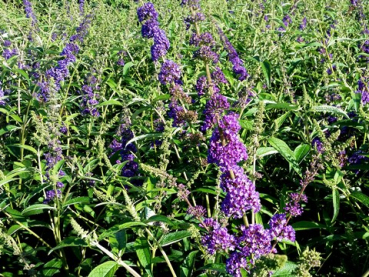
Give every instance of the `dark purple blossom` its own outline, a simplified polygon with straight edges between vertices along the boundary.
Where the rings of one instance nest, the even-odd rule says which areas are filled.
[[[76,29],[76,34],[70,37],[70,42],[73,42],[77,40],[83,43],[85,37],[87,36],[89,27],[90,27],[91,22],[92,14],[89,14],[85,16],[83,20],[80,24]]]
[[[193,24],[197,22],[204,21],[205,19],[205,17],[203,13],[198,12],[198,13],[194,14],[196,15],[186,17],[184,20],[186,26],[186,30],[188,30],[189,29],[191,24]]]
[[[234,236],[228,233],[227,227],[222,227],[213,219],[205,219],[202,225],[203,227],[207,226],[207,234],[202,237],[201,240],[202,244],[206,247],[209,254],[213,255],[217,251],[232,251],[235,249],[235,245],[236,241]]]
[[[304,30],[305,29],[307,24],[307,20],[306,17],[304,17],[301,24],[300,24],[299,28],[300,30]]]
[[[197,206],[190,206],[187,211],[187,214],[191,215],[197,218],[201,218],[205,216],[206,212],[206,210],[203,206],[199,205],[195,205]]]
[[[61,190],[57,189],[55,193],[55,190],[52,190],[46,191],[46,196],[44,202],[44,204],[46,204],[53,200],[56,197],[60,198],[61,196]]]
[[[198,96],[201,96],[209,92],[210,87],[207,80],[206,76],[200,76],[199,79],[198,79],[195,87],[197,92],[198,92]],[[219,93],[219,88],[214,84],[213,83],[212,92],[215,94]]]
[[[369,104],[369,85],[368,78],[363,78],[358,81],[358,90],[355,92],[361,94],[361,101],[365,106],[368,102]]]
[[[312,145],[319,153],[323,153],[324,152],[324,148],[323,144],[318,137],[315,137],[312,141]]]
[[[140,22],[141,22],[148,19],[152,19],[157,20],[158,18],[158,14],[155,9],[153,3],[150,2],[146,3],[137,9],[137,15]]]
[[[249,271],[250,269],[250,265],[247,259],[242,253],[238,252],[232,252],[226,262],[226,269],[228,273],[235,277],[240,277],[244,276],[242,275],[240,270],[242,269],[246,269],[244,270]]]
[[[60,126],[60,132],[63,134],[67,134],[68,130],[67,127],[63,124],[61,128]]]
[[[276,214],[270,219],[269,223],[270,229],[270,233],[272,238],[276,238],[279,242],[283,239],[285,239],[289,240],[293,242],[295,241],[295,232],[292,226],[287,226],[287,222],[286,215],[284,214]]]
[[[248,157],[245,145],[240,141],[237,133],[240,127],[238,122],[236,118],[237,117],[236,113],[231,115],[225,116],[219,122],[219,128],[214,129],[210,142],[208,153],[208,163],[214,163],[221,167],[223,171],[231,169],[239,162],[243,160],[247,160]]]
[[[241,230],[242,234],[237,240],[238,244],[238,248],[244,256],[249,257],[253,256],[251,263],[258,259],[262,256],[270,253],[272,249],[271,240],[272,239],[269,230],[265,230],[260,224],[250,224],[249,227],[241,226]]]
[[[369,159],[365,156],[361,154],[363,154],[363,151],[359,150],[354,153],[349,157],[348,158],[348,163],[351,165],[358,165],[362,163],[363,161],[367,161]],[[358,174],[359,172],[359,170],[356,170],[355,173]]]
[[[217,85],[221,83],[226,84],[228,83],[227,79],[226,79],[224,74],[220,68],[219,67],[215,67],[215,69],[211,74],[212,79],[215,84]]]
[[[32,26],[34,26],[37,22],[37,20],[33,10],[31,2],[27,0],[24,0],[23,3],[25,7],[26,16],[27,18],[31,18],[32,20]]]
[[[249,75],[246,69],[244,68],[242,60],[239,57],[237,52],[233,46],[220,28],[218,28],[218,31],[220,35],[220,37],[228,54],[229,61],[233,64],[233,72],[237,75],[239,80],[242,81],[246,79]]]
[[[283,21],[283,24],[287,27],[290,25],[288,24],[292,24],[292,20],[290,16],[289,15],[285,15],[282,21]]]
[[[124,59],[120,58],[117,62],[117,65],[122,66],[126,65],[125,64]]]
[[[5,49],[3,52],[2,56],[7,60],[14,56],[18,55],[18,53],[17,49],[13,48],[15,49]]]
[[[146,22],[142,25],[141,32],[143,38],[153,38],[154,36],[154,34],[158,33],[160,28],[159,27],[159,23],[155,19],[152,19],[145,21]]]
[[[221,179],[221,187],[227,194],[220,207],[227,217],[241,218],[247,211],[251,210],[256,213],[260,210],[261,206],[260,202],[259,193],[255,191],[255,186],[252,181],[249,180],[241,167],[235,166],[231,168],[235,178],[232,179],[229,171],[222,174]]]
[[[62,150],[61,146],[60,145],[61,142],[57,139],[53,139],[55,140],[50,141],[48,145],[49,152],[48,152],[44,154],[46,161],[46,171],[48,171],[52,169],[57,163],[63,159]]]
[[[216,53],[212,51],[210,46],[201,46],[199,49],[194,52],[194,57],[198,58],[206,62],[213,62],[215,65],[219,60],[219,55]]]
[[[6,105],[5,98],[5,93],[1,88],[0,86],[0,106],[4,106]]]
[[[5,47],[10,47],[11,45],[11,41],[7,40],[4,40],[3,45]]]
[[[190,39],[190,45],[200,46],[204,45],[213,47],[215,43],[215,42],[211,34],[207,32],[206,32],[199,35],[198,35],[195,33],[193,33]]]
[[[159,80],[163,85],[177,83],[180,79],[181,75],[181,71],[178,65],[174,62],[170,60],[168,60],[164,62],[161,68],[161,70],[158,76]]]
[[[222,115],[230,106],[226,98],[222,95],[218,93],[214,93],[211,97],[206,104],[204,111],[205,116],[205,120],[204,124],[201,128],[202,131],[205,131],[213,127],[218,121],[222,116]]]
[[[284,209],[287,213],[288,213],[293,217],[299,216],[303,213],[303,209],[300,204],[300,201],[307,203],[308,201],[308,200],[305,194],[293,193],[291,193],[290,196],[290,200],[286,205]]]
[[[173,126],[175,127],[180,125],[184,123],[185,122],[179,115],[184,111],[183,107],[179,105],[178,101],[174,100],[172,100],[169,105],[169,107],[168,116],[173,119]]]
[[[133,143],[127,144],[134,136],[133,132],[130,130],[128,125],[122,124],[116,134],[122,137],[119,143],[115,138],[109,146],[112,150],[111,156],[118,152],[119,152],[120,156],[120,160],[117,160],[116,163],[126,162],[122,169],[122,177],[132,177],[137,176],[139,171],[139,167],[138,162],[134,161],[135,157],[134,154],[137,150],[136,146]],[[141,182],[134,182],[138,185],[141,185]]]
[[[83,93],[81,105],[82,113],[84,115],[90,115],[95,117],[99,117],[101,115],[100,114],[96,106],[97,105],[99,104],[98,100],[100,96],[96,92],[100,90],[100,87],[96,84],[94,75],[91,77],[86,79],[85,83],[82,87],[82,93]]]
[[[80,14],[83,15],[84,13],[84,2],[86,1],[82,0],[79,0],[79,6]]]

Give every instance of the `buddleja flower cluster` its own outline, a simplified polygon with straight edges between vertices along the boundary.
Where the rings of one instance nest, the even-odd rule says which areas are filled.
[[[192,103],[192,98],[183,91],[181,77],[181,71],[179,65],[171,60],[166,60],[162,65],[158,78],[161,84],[169,86],[169,91],[171,95],[171,101],[169,105],[169,109],[168,116],[173,119],[173,126],[178,126],[183,124],[187,121],[196,121],[198,113],[185,109],[184,105]],[[138,8],[137,13],[140,22],[146,20],[142,27],[142,37],[154,38],[154,44],[151,49],[152,57],[155,62],[160,57],[164,57],[168,49],[170,44],[164,31],[159,28],[159,24],[157,20],[158,16],[153,4],[149,2]],[[163,49],[157,52],[155,49]]]
[[[166,36],[165,32],[159,28],[158,15],[152,3],[148,2],[142,6],[137,9],[137,13],[139,21],[143,23],[141,31],[144,38],[153,38],[154,43],[151,47],[151,55],[153,61],[158,61],[160,57],[165,56],[167,52],[170,47],[170,43]]]
[[[245,80],[249,75],[246,69],[243,65],[243,61],[239,58],[239,56],[237,52],[226,36],[220,28],[218,28],[218,31],[223,42],[225,50],[228,52],[228,56],[229,60],[233,65],[233,71],[236,76],[238,76],[238,79],[241,81]]]
[[[199,96],[210,95],[204,110],[205,120],[201,128],[203,132],[213,129],[208,152],[208,163],[214,163],[219,167],[222,173],[220,180],[220,185],[226,196],[221,205],[221,209],[226,217],[236,219],[245,217],[248,211],[255,213],[261,209],[260,199],[255,187],[255,183],[249,180],[243,169],[239,164],[248,158],[246,147],[240,139],[238,133],[241,128],[238,120],[239,115],[229,111],[230,105],[226,97],[220,94],[219,84],[227,82],[220,68],[216,67],[212,73],[198,79],[196,86]],[[206,233],[202,238],[202,243],[206,248],[209,254],[214,255],[217,251],[230,254],[227,263],[227,271],[234,276],[241,276],[241,268],[250,271],[257,258],[275,251],[271,241],[286,239],[295,241],[295,233],[292,227],[287,225],[286,214],[277,214],[270,221],[270,228],[266,229],[257,223],[246,226],[242,225],[239,233],[231,234],[226,227],[212,218],[206,218],[201,222],[200,226],[206,229]],[[203,60],[206,67],[218,62],[217,54],[213,51],[215,43],[210,33],[199,33],[199,27],[194,23],[196,32],[192,34],[190,44],[201,47],[195,52],[195,56]],[[233,70],[240,80],[244,80],[249,76],[243,64],[236,51],[224,34],[220,31],[221,38],[229,54],[229,58],[233,65]],[[192,12],[200,9],[197,1],[183,1],[182,5],[189,5]],[[199,217],[195,208],[190,206],[189,213]]]
[[[111,156],[118,152],[121,158],[115,161],[119,164],[121,163],[125,163],[122,169],[121,173],[123,177],[132,177],[138,175],[138,163],[134,161],[135,158],[134,153],[137,152],[137,148],[133,143],[127,144],[134,136],[132,131],[130,129],[130,124],[121,124],[117,134],[121,138],[119,143],[115,138],[109,146],[111,148],[112,152]]]
[[[100,90],[100,88],[97,83],[97,79],[95,76],[91,75],[85,80],[85,84],[82,87],[82,91],[83,95],[81,104],[82,112],[83,115],[90,115],[96,117],[100,116],[100,114],[96,106],[99,103],[97,99],[99,98],[99,94],[95,93],[95,92]]]

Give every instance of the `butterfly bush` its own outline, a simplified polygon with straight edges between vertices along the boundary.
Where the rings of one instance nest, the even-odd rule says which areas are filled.
[[[137,9],[137,15],[139,20],[142,24],[142,36],[145,38],[153,38],[154,43],[151,47],[151,55],[153,61],[158,61],[161,57],[165,56],[167,52],[170,47],[170,43],[164,31],[159,28],[158,15],[152,3],[148,2],[142,6]]]
[[[5,20],[0,22],[0,144],[0,218],[0,247],[3,251],[0,258],[4,277],[21,271],[29,275],[52,270],[55,275],[91,275],[108,266],[112,275],[157,276],[301,276],[341,274],[365,275],[367,261],[365,236],[367,187],[366,181],[369,159],[367,137],[369,90],[367,61],[369,52],[367,18],[368,8],[362,0],[341,0],[329,3],[310,0],[282,4],[279,10],[269,1],[249,2],[246,9],[236,1],[202,2],[195,0],[145,2],[141,1],[51,1],[45,11],[41,2],[25,0],[17,4],[0,3]],[[318,226],[319,232],[305,232]],[[242,46],[236,41],[242,37]]]

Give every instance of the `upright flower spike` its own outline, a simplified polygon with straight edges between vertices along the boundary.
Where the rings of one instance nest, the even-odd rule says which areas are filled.
[[[137,9],[137,15],[140,22],[142,22],[145,20],[149,19],[153,19],[157,21],[158,17],[158,13],[156,11],[153,3],[150,2],[146,3]]]
[[[96,107],[99,103],[98,98],[99,100],[99,94],[95,93],[95,92],[100,90],[100,88],[97,84],[97,79],[95,76],[91,75],[86,79],[85,83],[82,87],[82,93],[83,93],[81,105],[81,113],[84,115],[90,115],[95,117],[99,117],[101,115]]]
[[[367,105],[365,104],[369,103],[369,78],[361,78],[358,82],[358,90],[355,92],[361,94],[361,101],[363,105]]]
[[[222,203],[221,208],[227,217],[242,218],[245,213],[250,210],[254,212],[258,212],[261,207],[259,195],[256,191],[253,182],[249,180],[241,167],[235,166],[231,169],[235,177],[234,179],[231,178],[229,170],[222,174],[220,184],[223,191],[227,193],[225,198]]]
[[[6,104],[5,97],[5,93],[3,89],[1,87],[1,81],[0,84],[0,106],[5,106]]]
[[[222,30],[218,27],[218,31],[221,39],[223,41],[224,47],[228,53],[228,56],[229,60],[233,65],[233,71],[241,82],[250,76],[247,71],[245,67],[243,66],[243,62],[239,57],[236,50],[225,35]]]
[[[118,142],[115,138],[109,146],[112,150],[111,156],[118,152],[119,152],[121,158],[115,162],[118,163],[126,162],[122,169],[122,177],[133,177],[138,175],[139,169],[138,163],[134,161],[135,158],[134,153],[137,152],[137,148],[133,143],[127,144],[134,136],[132,131],[130,129],[128,124],[121,124],[117,133],[117,135],[121,137],[121,142]],[[138,182],[134,182],[137,186],[142,184]]]
[[[158,76],[159,80],[163,85],[167,85],[168,84],[172,85],[176,83],[180,80],[181,74],[181,72],[179,67],[177,64],[170,60],[168,60],[164,62],[161,68],[161,70]]]
[[[239,162],[248,159],[246,148],[243,143],[239,140],[238,133],[240,129],[236,114],[232,114],[224,117],[219,121],[219,127],[215,128],[212,136],[210,140],[208,155],[208,163],[214,163],[221,167],[221,170],[224,172],[232,169]]]
[[[158,61],[161,57],[165,56],[170,47],[170,43],[164,31],[159,28],[158,18],[158,14],[154,7],[154,5],[150,2],[143,5],[137,9],[137,15],[140,22],[143,23],[141,31],[143,38],[153,38],[154,43],[151,47],[151,55],[153,61]]]
[[[230,106],[226,98],[222,95],[218,93],[214,93],[211,97],[206,104],[204,111],[205,119],[205,121],[201,129],[203,132],[215,126],[220,118],[222,117],[223,113],[227,111],[228,110]]]
[[[275,214],[270,220],[269,222],[270,230],[271,237],[277,239],[277,241],[281,241],[282,239],[286,239],[291,241],[294,242],[295,240],[295,231],[292,227],[292,226],[287,225],[287,219],[285,214]]]

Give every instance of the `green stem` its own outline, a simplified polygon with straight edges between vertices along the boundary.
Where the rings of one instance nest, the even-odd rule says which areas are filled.
[[[96,247],[99,249],[108,256],[120,265],[122,266],[135,277],[141,277],[136,271],[129,266],[123,261],[119,258],[117,257],[108,250],[102,246],[98,243],[96,242],[92,242],[91,245]]]
[[[171,272],[173,277],[177,277],[177,276],[174,270],[170,261],[165,252],[158,241],[156,239],[150,231],[149,229],[145,228],[146,232],[150,235],[156,244],[156,245],[159,249],[163,256]]]

